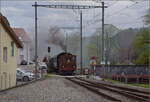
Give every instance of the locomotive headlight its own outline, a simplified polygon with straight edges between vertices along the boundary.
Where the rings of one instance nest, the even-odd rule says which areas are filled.
[[[72,67],[75,68],[75,66]]]

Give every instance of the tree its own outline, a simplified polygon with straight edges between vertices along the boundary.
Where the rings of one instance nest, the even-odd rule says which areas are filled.
[[[150,35],[150,32],[148,30],[144,29],[140,30],[134,39],[132,43],[136,50],[137,57],[134,62],[136,64],[149,64],[149,60],[150,56],[149,54],[150,52],[150,48],[149,50],[150,46],[149,48],[150,41],[150,37],[149,39]]]
[[[80,37],[79,32],[74,32],[76,33],[69,34],[68,38],[66,39],[68,39],[67,44],[68,42],[67,49],[68,51],[74,54],[78,54],[78,52],[80,48]]]
[[[118,59],[117,60],[116,62],[120,64],[127,64],[131,63],[133,59],[132,59],[134,54],[134,50],[132,46],[131,45],[131,44],[133,40],[136,35],[136,31],[135,33],[134,29],[130,28],[128,29],[122,30],[113,38],[115,42],[115,46],[116,46],[114,50],[116,51],[114,52],[115,54],[114,58]]]
[[[135,61],[134,63],[137,64],[141,64],[139,65],[145,64],[143,65],[149,64],[150,60],[149,57],[150,57],[149,53],[150,55],[150,50],[144,50]]]
[[[133,43],[133,46],[137,49],[135,50],[139,51],[139,53],[146,49],[149,49],[150,40],[149,36],[150,38],[150,32],[149,31],[145,29],[141,29],[137,34],[132,43]]]
[[[101,47],[101,43],[100,40],[101,42],[100,37],[101,39],[99,32],[100,31],[96,31],[90,38],[90,40],[87,46],[88,50],[88,56],[90,59],[90,56],[96,56],[97,57],[97,61],[100,65],[101,57],[100,53],[101,55],[101,49],[100,51]]]
[[[105,29],[104,33],[104,37],[105,53],[105,57],[109,62],[113,63],[115,62],[114,60],[114,56],[117,56],[115,55],[114,54],[115,50],[113,49],[115,49],[114,45],[115,47],[114,39],[112,39],[119,31],[119,29],[113,25],[111,24],[105,24],[104,27]],[[90,40],[88,44],[88,53],[89,57],[92,56],[96,56],[98,57],[98,61],[100,65],[101,59],[101,47],[102,42],[101,38],[102,38],[101,34],[102,36],[101,31],[102,33],[101,29],[97,28],[99,29],[96,29],[96,30],[90,38]]]
[[[150,24],[150,10],[149,8],[148,12],[144,17],[144,21],[146,25]]]

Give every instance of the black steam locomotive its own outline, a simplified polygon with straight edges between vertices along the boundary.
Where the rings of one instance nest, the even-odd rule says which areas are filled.
[[[62,75],[63,74],[64,75],[69,74],[73,75],[75,70],[76,70],[76,66],[77,68],[76,63],[76,55],[73,55],[70,53],[63,52],[51,58],[49,58],[48,63],[49,61],[48,65],[50,69],[51,68],[56,72]]]

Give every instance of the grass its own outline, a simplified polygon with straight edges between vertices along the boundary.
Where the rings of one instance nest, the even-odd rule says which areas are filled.
[[[150,85],[148,84],[138,84],[134,83],[130,84],[126,84],[122,82],[110,79],[106,78],[104,80],[109,82],[116,83],[124,84],[128,86],[135,86],[145,88],[150,88]]]
[[[109,82],[116,83],[120,83],[122,82],[114,80],[107,78],[104,79],[104,80]]]
[[[148,84],[128,84],[126,85],[133,86],[134,86],[146,88],[150,88],[150,85]]]
[[[45,73],[44,78],[48,78],[52,76],[49,76],[52,74],[46,74]]]

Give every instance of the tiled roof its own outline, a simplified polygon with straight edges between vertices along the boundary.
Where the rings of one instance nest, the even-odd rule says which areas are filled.
[[[18,37],[14,31],[13,30],[8,23],[8,22],[4,16],[0,13],[0,22],[5,29],[9,36],[14,40],[17,45],[18,48],[23,48],[23,44],[22,43],[18,38]]]
[[[13,28],[14,31],[17,35],[19,39],[20,36],[22,40],[25,41],[31,41],[27,34],[23,28]]]

